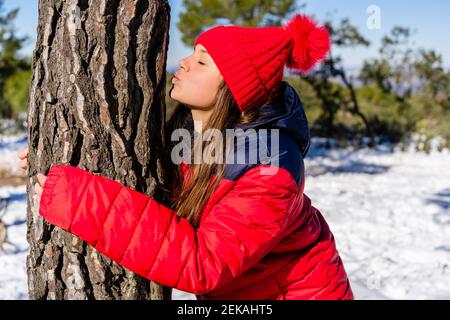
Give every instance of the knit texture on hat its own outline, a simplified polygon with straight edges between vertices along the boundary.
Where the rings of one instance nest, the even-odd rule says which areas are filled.
[[[283,78],[285,65],[293,71],[306,72],[325,57],[329,50],[330,44],[328,33],[325,28],[316,26],[310,18],[298,15],[282,27],[258,27],[254,28],[234,26],[218,26],[210,29],[199,35],[193,45],[202,44],[213,59],[234,97],[240,110],[259,108],[271,98],[277,90]]]

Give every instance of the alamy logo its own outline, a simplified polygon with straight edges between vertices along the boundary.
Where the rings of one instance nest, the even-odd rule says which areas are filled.
[[[369,5],[365,13],[370,14],[366,22],[366,25],[369,30],[377,30],[381,29],[381,10],[379,6],[375,5]]]
[[[171,141],[178,142],[171,150],[171,160],[176,164],[181,164],[181,162],[198,164],[203,163],[211,164],[215,163],[222,164],[266,164],[270,166],[260,166],[261,174],[266,175],[274,175],[278,171],[279,165],[279,129],[260,129],[256,130],[252,128],[245,130],[238,128],[225,130],[225,138],[220,130],[211,128],[202,133],[201,126],[200,121],[196,127],[200,128],[199,132],[194,131],[194,138],[187,129],[177,129],[172,132]],[[192,140],[195,146],[192,149]]]

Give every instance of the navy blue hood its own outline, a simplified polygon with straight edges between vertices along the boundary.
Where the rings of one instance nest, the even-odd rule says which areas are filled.
[[[255,128],[268,128],[266,129],[276,128],[290,136],[295,141],[304,157],[305,157],[309,149],[310,143],[310,137],[309,128],[305,112],[300,98],[294,88],[288,83],[282,80],[278,93],[266,104],[260,108],[260,116],[253,121],[244,125],[238,125],[237,127],[242,129]]]

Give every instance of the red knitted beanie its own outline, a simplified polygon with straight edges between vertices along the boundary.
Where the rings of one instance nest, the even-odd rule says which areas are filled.
[[[330,48],[331,43],[327,28],[317,26],[308,16],[297,15],[282,27],[258,27],[254,28],[234,26],[217,26],[206,31],[199,35],[195,41],[194,45],[201,44],[205,47],[217,66],[234,97],[241,111],[246,109],[259,108],[271,98],[276,91],[283,78],[284,66],[293,71],[300,72],[307,72],[312,69],[314,65],[325,58]]]

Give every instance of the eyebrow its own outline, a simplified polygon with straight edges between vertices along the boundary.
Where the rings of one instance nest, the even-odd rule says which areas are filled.
[[[204,49],[200,49],[200,52],[205,53],[209,55],[209,53]],[[194,51],[195,53],[195,49],[194,47]]]

